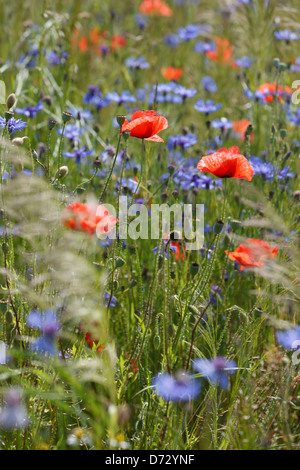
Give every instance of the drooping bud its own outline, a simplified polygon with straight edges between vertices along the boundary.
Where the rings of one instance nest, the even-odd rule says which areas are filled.
[[[7,99],[7,107],[9,111],[15,104],[16,102],[16,97],[14,93],[13,93],[9,95]]]
[[[59,168],[59,175],[58,175],[60,180],[64,178],[68,175],[69,170],[67,166],[63,166]]]

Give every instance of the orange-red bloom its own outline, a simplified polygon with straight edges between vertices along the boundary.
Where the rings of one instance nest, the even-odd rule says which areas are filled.
[[[164,67],[161,69],[161,73],[164,78],[171,81],[176,80],[178,80],[181,76],[183,72],[183,69],[181,68],[168,67]]]
[[[210,155],[202,157],[197,166],[198,170],[202,172],[206,172],[211,173],[220,178],[229,177],[241,179],[246,179],[251,182],[254,172],[254,171],[251,165],[245,157],[245,156],[239,154],[239,147],[232,147],[228,149],[224,148],[220,149],[216,152]]]
[[[206,55],[209,59],[220,64],[230,65],[232,68],[236,68],[237,66],[232,58],[233,48],[228,39],[223,39],[219,37],[217,37],[216,42],[216,50],[207,52]]]
[[[241,140],[245,140],[245,134],[247,130],[248,126],[252,123],[247,119],[242,119],[233,122],[233,129],[234,133],[236,133]],[[249,136],[250,140],[253,140],[254,136],[254,135],[252,132]]]
[[[250,239],[238,246],[234,252],[230,252],[226,251],[225,252],[231,260],[236,261],[241,265],[241,271],[246,267],[263,267],[265,259],[270,259],[276,256],[278,252],[277,246],[273,246],[262,240],[256,239]]]
[[[130,136],[156,142],[164,142],[157,134],[168,127],[168,122],[165,117],[156,115],[156,112],[152,110],[146,111],[136,111],[132,116],[131,122],[125,121],[122,127],[121,132],[128,131],[130,132]]]
[[[126,44],[126,40],[124,36],[120,35],[115,35],[111,37],[110,46],[111,44],[111,49],[114,50],[124,47]]]
[[[282,87],[282,86],[272,82],[273,83],[264,83],[259,86],[256,91],[257,91],[261,92],[264,96],[264,101],[267,102],[272,102],[277,93],[278,99],[282,100],[284,96],[284,95],[288,96],[293,94],[293,90],[290,87],[286,86]]]
[[[117,222],[117,220],[114,216],[109,214],[108,210],[103,206],[86,204],[78,202],[74,202],[65,208],[62,218],[62,224],[66,227],[75,230],[85,232],[91,235],[96,234],[105,234],[111,231]]]
[[[144,0],[140,6],[139,9],[140,13],[141,13],[148,16],[149,15],[153,14],[162,16],[169,17],[173,15],[173,11],[172,10],[167,3],[163,2],[160,0]]]

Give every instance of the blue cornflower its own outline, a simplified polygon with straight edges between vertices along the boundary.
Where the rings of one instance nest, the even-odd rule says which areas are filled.
[[[1,409],[0,414],[0,428],[7,430],[11,430],[15,428],[22,429],[26,427],[28,423],[28,417],[26,409],[22,403],[22,391],[17,387],[13,387],[6,393],[5,399],[6,405]]]
[[[201,84],[204,89],[208,92],[213,93],[217,92],[217,85],[215,81],[212,77],[208,76],[206,76],[201,80]]]
[[[155,247],[152,250],[152,252],[156,254],[159,248],[159,255],[162,256],[164,255],[165,259],[167,259],[169,255],[169,251],[169,250],[171,251],[176,252],[177,248],[176,247],[171,245],[170,240],[166,239],[165,238],[163,245],[161,243],[160,247]],[[166,249],[169,248],[169,249],[170,250]]]
[[[183,372],[178,372],[174,377],[168,374],[160,374],[156,376],[152,382],[155,390],[156,394],[160,396],[165,400],[170,401],[188,401],[192,399],[197,397],[200,393],[201,387],[200,381],[195,379],[188,374]]]
[[[194,97],[197,93],[197,90],[195,89],[189,89],[182,85],[176,85],[173,90],[174,94],[184,101],[186,98],[190,98]]]
[[[31,106],[23,108],[17,108],[17,107],[13,110],[18,114],[22,114],[28,117],[33,118],[36,116],[37,112],[43,109],[44,107],[44,105],[42,101],[41,101],[35,106]]]
[[[31,328],[40,330],[43,335],[33,341],[32,346],[33,350],[52,355],[55,355],[56,351],[55,339],[59,330],[61,326],[60,322],[58,322],[56,313],[52,311],[46,311],[44,314],[38,311],[34,311],[27,316],[27,325]]]
[[[125,103],[132,103],[136,102],[136,100],[135,96],[130,93],[130,92],[126,90],[125,92],[124,90],[120,96],[116,91],[110,92],[106,95],[106,99],[110,102],[114,102],[118,104],[119,106]]]
[[[235,63],[238,67],[247,68],[251,67],[253,63],[253,60],[251,58],[244,56],[245,57],[235,59]]]
[[[222,107],[222,104],[221,103],[217,103],[215,104],[213,100],[208,100],[205,102],[202,98],[195,103],[194,108],[198,111],[207,115],[218,110]]]
[[[274,35],[277,40],[283,40],[287,42],[297,40],[299,39],[299,37],[296,33],[289,30],[290,29],[285,29],[283,30],[282,30],[274,32]]]
[[[178,30],[178,37],[179,37],[181,41],[189,41],[198,37],[201,31],[201,29],[200,25],[194,24],[190,24],[185,27],[180,27]]]
[[[218,118],[211,121],[211,124],[213,128],[217,129],[228,130],[232,128],[233,126],[233,122],[225,117],[223,117],[219,119]]]
[[[150,66],[150,64],[146,61],[144,57],[141,56],[137,58],[133,57],[130,57],[125,60],[125,64],[128,68],[141,69],[148,69]]]
[[[134,17],[134,19],[136,23],[140,29],[144,29],[145,25],[147,24],[148,20],[147,16],[137,13]]]
[[[76,163],[78,164],[82,163],[81,162],[82,157],[83,159],[93,154],[93,150],[88,150],[87,147],[81,147],[83,148],[76,149],[71,152],[64,152],[63,155],[64,157],[69,158],[74,158],[76,159]]]
[[[196,42],[194,47],[194,51],[201,54],[204,54],[210,51],[214,51],[216,50],[216,46],[214,42],[210,41],[210,42],[200,40]]]
[[[278,341],[280,345],[286,349],[294,350],[299,348],[300,346],[300,327],[296,326],[295,328],[289,329],[282,331],[278,331],[276,334],[277,341]]]
[[[88,105],[92,105],[96,107],[98,109],[100,109],[109,105],[111,103],[105,98],[104,98],[99,88],[95,85],[88,85],[88,90],[83,99],[83,103]]]
[[[290,70],[293,72],[300,72],[300,57],[296,58],[296,59],[294,64],[291,64]]]
[[[27,122],[25,122],[21,119],[18,119],[12,118],[8,120],[7,125],[8,132],[13,134],[18,131],[22,131],[26,126],[27,128]],[[6,120],[0,116],[0,128],[2,128],[4,129],[6,124]]]
[[[46,58],[47,61],[50,66],[66,64],[65,63],[68,56],[67,52],[64,52],[61,57],[55,52],[53,51],[51,51],[47,53]]]
[[[196,135],[192,133],[186,133],[188,134],[184,134],[172,135],[170,136],[168,142],[168,148],[171,152],[176,146],[183,148],[184,150],[197,143],[198,140]]]
[[[176,48],[181,42],[181,38],[175,33],[168,34],[170,35],[165,36],[164,41],[165,44],[172,48]]]
[[[110,308],[116,307],[117,303],[117,299],[113,296],[111,298],[111,294],[107,293],[105,293],[105,307]]]
[[[67,124],[65,127],[64,133],[64,137],[68,139],[68,140],[77,141],[77,142],[80,141],[80,136],[82,135],[83,131],[83,130],[79,128],[76,124]],[[57,132],[60,136],[62,134],[63,128],[61,128],[57,130]]]
[[[93,119],[93,116],[89,109],[84,109],[80,107],[72,107],[74,108],[69,108],[68,111],[73,117],[74,118],[80,121],[81,120],[87,122]]]
[[[223,357],[219,356],[210,360],[204,359],[197,359],[193,362],[193,366],[196,371],[213,383],[220,385],[224,389],[228,389],[229,383],[228,375],[236,373],[237,364],[233,361],[229,360]]]

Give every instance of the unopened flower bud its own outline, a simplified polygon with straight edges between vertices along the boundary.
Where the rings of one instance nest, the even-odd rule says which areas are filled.
[[[57,123],[56,121],[52,119],[48,119],[48,129],[51,130],[54,128]]]
[[[66,123],[73,117],[71,113],[64,111],[62,115],[62,119],[64,123]]]
[[[123,115],[117,115],[116,117],[117,123],[118,123],[120,127],[124,124],[126,117]]]
[[[14,93],[13,93],[9,95],[7,99],[7,107],[9,111],[15,104],[16,102],[16,97]]]
[[[61,168],[60,166],[59,173],[59,179],[62,179],[66,177],[69,171],[68,167],[66,166],[62,166]]]

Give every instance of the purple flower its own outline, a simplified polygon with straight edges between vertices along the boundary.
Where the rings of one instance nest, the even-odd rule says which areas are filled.
[[[13,110],[18,114],[22,114],[28,117],[33,118],[36,116],[37,112],[43,109],[44,107],[44,105],[42,101],[41,101],[35,106],[31,106],[23,108],[17,108],[17,107]]]
[[[211,123],[212,127],[216,129],[228,130],[232,128],[233,126],[233,122],[224,117],[223,117],[219,119],[214,119]]]
[[[118,104],[119,106],[125,103],[132,103],[136,102],[136,98],[128,91],[123,91],[121,95],[120,96],[117,92],[113,91],[114,92],[110,92],[106,95],[106,99],[110,102],[114,102]]]
[[[199,40],[199,41],[196,42],[194,47],[194,51],[201,54],[205,54],[210,51],[215,51],[216,49],[216,45],[211,41],[212,42],[207,42]]]
[[[82,135],[83,131],[75,124],[67,124],[65,127],[64,133],[64,137],[68,139],[69,140],[78,142],[79,140],[80,142],[80,136]],[[57,130],[57,132],[60,136],[62,134],[63,128],[61,128]]]
[[[83,99],[83,103],[88,105],[92,105],[96,107],[98,109],[100,109],[109,105],[111,103],[105,98],[104,98],[99,88],[95,85],[88,85],[88,90]]]
[[[178,29],[178,37],[179,37],[181,41],[189,41],[196,38],[200,34],[201,30],[201,26],[196,24],[190,24],[185,27],[182,27]]]
[[[294,350],[299,348],[300,346],[300,327],[298,325],[294,328],[282,331],[278,331],[276,334],[276,337],[279,344],[286,349]]]
[[[32,313],[27,316],[27,325],[31,328],[38,329],[43,334],[32,342],[32,349],[36,351],[54,356],[56,353],[56,349],[55,340],[57,333],[61,327],[60,323],[57,319],[56,313],[52,311],[47,311],[43,313],[37,311],[33,311]]]
[[[117,299],[109,293],[106,293],[105,296],[105,307],[107,308],[111,308],[116,307],[117,303]]]
[[[93,154],[93,150],[88,150],[87,147],[83,147],[72,151],[73,152],[64,152],[63,155],[64,156],[67,158],[74,158],[76,159],[76,163],[78,164],[82,163],[81,162],[82,157],[83,159]]]
[[[195,398],[199,395],[201,389],[201,385],[199,381],[193,378],[189,374],[182,372],[178,372],[174,377],[168,374],[160,374],[156,376],[152,382],[154,386],[156,394],[160,396],[165,400],[172,401],[188,401]]]
[[[192,133],[186,133],[188,134],[184,134],[172,135],[170,136],[168,142],[168,148],[171,152],[176,146],[180,147],[185,150],[191,146],[196,145],[198,140],[196,135]]]
[[[164,38],[164,43],[170,47],[172,48],[176,48],[181,42],[181,41],[180,37],[176,34],[174,33],[172,33],[168,35]]]
[[[251,67],[253,63],[253,60],[248,57],[244,56],[245,57],[235,59],[235,63],[238,67],[247,68]]]
[[[0,414],[0,428],[7,430],[11,430],[15,428],[21,429],[27,426],[28,420],[27,412],[22,402],[21,390],[17,386],[8,391],[5,397],[6,406],[1,409]]]
[[[291,68],[290,68],[292,72],[300,72],[300,57],[296,58],[296,59],[294,64],[291,64]]]
[[[299,38],[299,36],[295,33],[289,30],[289,29],[286,29],[282,30],[274,32],[274,35],[277,40],[283,40],[287,42],[288,42],[300,39]]]
[[[12,118],[8,120],[7,125],[8,132],[13,134],[17,131],[22,131],[26,126],[27,128],[27,122],[22,121],[22,119],[18,119]],[[5,128],[6,122],[6,120],[0,116],[0,128]]]
[[[222,104],[221,103],[217,103],[215,104],[213,100],[208,100],[205,102],[202,98],[195,103],[194,108],[201,113],[205,113],[207,115],[218,110],[222,107]]]
[[[217,85],[215,81],[212,77],[208,76],[206,76],[201,80],[201,84],[204,89],[208,92],[213,93],[217,92]]]
[[[193,366],[196,371],[213,383],[220,385],[224,389],[228,389],[229,385],[228,375],[235,373],[237,365],[234,361],[228,360],[223,357],[219,356],[210,360],[204,359],[197,359],[193,362]]]
[[[130,57],[125,60],[125,64],[128,68],[139,69],[148,69],[150,66],[150,64],[146,61],[144,57],[141,56],[137,58],[133,57]]]

